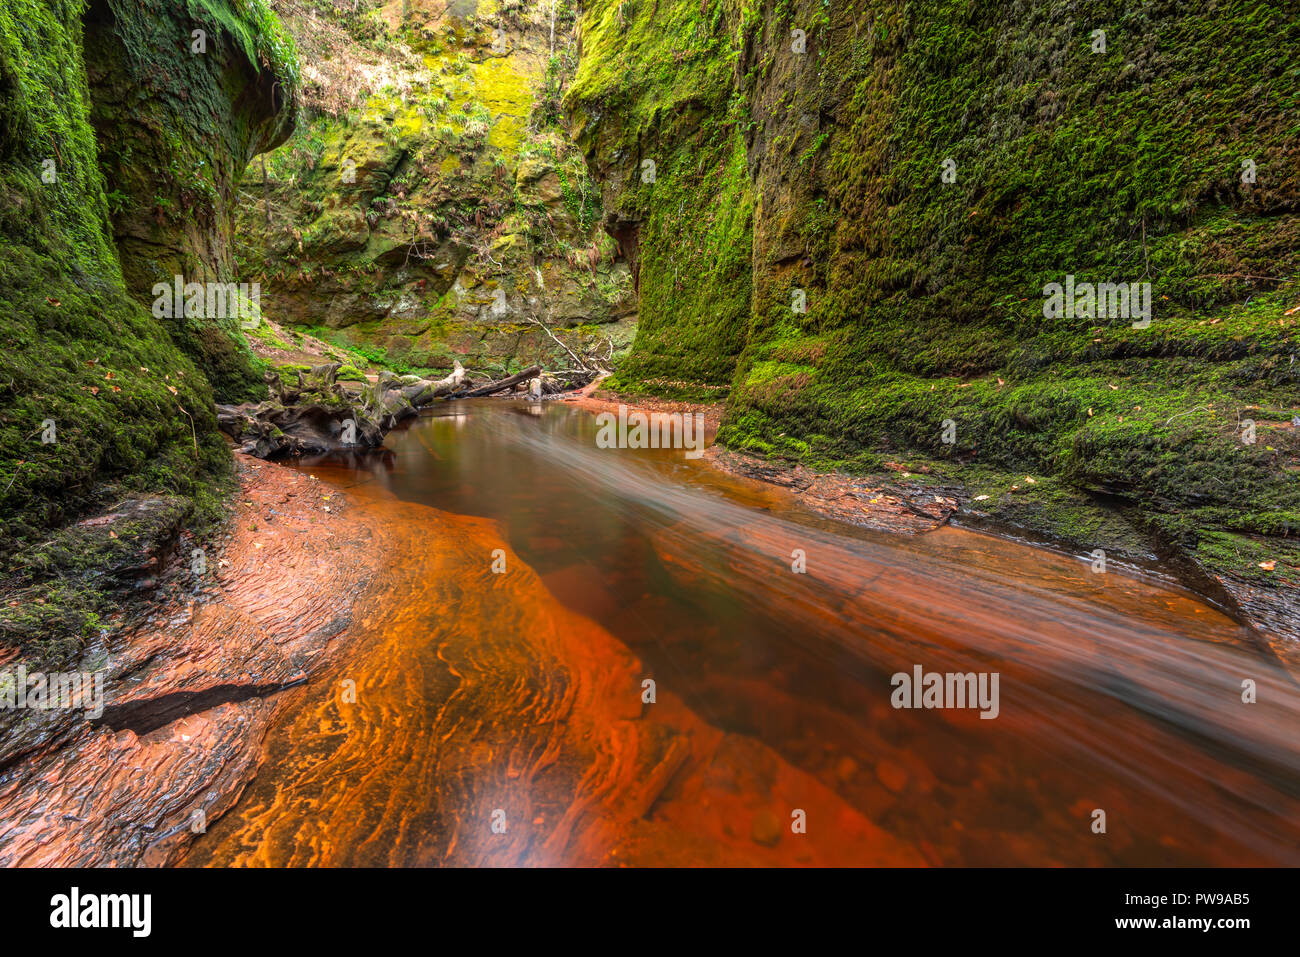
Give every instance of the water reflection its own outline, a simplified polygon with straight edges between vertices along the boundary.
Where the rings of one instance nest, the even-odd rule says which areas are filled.
[[[1300,845],[1300,695],[1293,680],[1224,615],[1177,588],[1118,574],[1095,575],[1083,561],[956,529],[911,539],[854,529],[804,512],[789,492],[722,476],[679,452],[599,450],[593,417],[556,403],[452,403],[390,435],[385,453],[302,461],[298,467],[378,502],[391,497],[491,523],[465,532],[475,543],[461,546],[483,577],[456,570],[458,601],[486,621],[527,613],[529,631],[552,628],[601,647],[610,635],[643,661],[644,673],[710,731],[729,736],[711,770],[682,757],[634,825],[605,804],[590,823],[501,860],[534,863],[589,862],[593,847],[671,863],[749,862],[748,850],[785,831],[789,807],[765,808],[799,774],[827,790],[850,839],[826,863],[1043,864],[1296,864]],[[925,671],[1000,675],[999,717],[982,721],[977,710],[891,708],[892,675]],[[495,799],[484,784],[453,800],[437,779],[396,798],[386,777],[392,823],[375,827],[398,846],[385,862],[428,862],[425,851],[400,854],[404,834],[436,804],[444,832],[457,801],[490,807]],[[537,573],[556,606],[510,588],[487,571],[488,528]],[[430,680],[427,687],[404,686],[384,702],[385,720],[439,721],[449,686]],[[268,808],[312,763],[303,756],[321,742],[306,730],[297,753],[280,754],[249,791]],[[302,832],[271,839],[249,812],[197,857],[229,861],[234,847],[279,840],[289,862]],[[466,608],[442,606],[405,612],[429,623],[402,637],[401,655],[418,656],[411,643],[442,641],[433,657],[444,663],[455,641],[439,629]],[[564,783],[536,789],[562,818],[583,790],[581,770],[570,768]],[[568,697],[584,668],[580,648],[554,652]],[[683,731],[683,716],[658,704],[644,708],[637,724]],[[527,738],[484,699],[469,713],[501,724],[496,742]],[[696,822],[733,798],[754,825]],[[430,530],[427,554],[393,555],[395,575],[451,546]],[[615,648],[594,652],[584,689],[614,669]],[[436,859],[456,861],[470,838],[458,837]],[[682,833],[694,826],[708,833],[711,851]],[[465,752],[490,765],[496,750],[474,751],[470,734]],[[531,655],[527,635],[500,651]],[[1257,704],[1242,703],[1242,682],[1257,687]],[[1098,810],[1105,812],[1106,833],[1093,831]],[[571,612],[601,626],[589,634]]]

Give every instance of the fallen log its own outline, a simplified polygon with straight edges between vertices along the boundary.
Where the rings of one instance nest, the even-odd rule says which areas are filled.
[[[441,380],[432,380],[420,379],[402,388],[402,394],[416,407],[428,405],[436,398],[446,396],[465,385],[466,373],[458,359],[452,373]]]
[[[432,383],[434,389],[433,396],[438,397],[448,394],[458,387],[465,381],[466,373],[460,362],[455,360],[453,372],[443,379]]]
[[[464,392],[451,394],[447,398],[470,398],[487,396],[510,389],[519,384],[540,375],[541,367],[535,365],[521,372],[496,382]]]
[[[394,407],[402,395],[388,386],[377,402],[371,397],[360,403],[337,384],[338,362],[313,366],[305,375],[299,371],[297,387],[274,386],[273,398],[263,402],[216,406],[218,427],[233,439],[242,452],[266,459],[295,454],[319,454],[342,449],[373,448],[382,445],[385,433],[400,416],[391,414],[386,422],[381,420],[383,413],[401,413],[403,409]]]

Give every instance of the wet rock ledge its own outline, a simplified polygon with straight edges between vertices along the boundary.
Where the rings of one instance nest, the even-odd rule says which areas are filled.
[[[103,714],[91,721],[84,710],[8,710],[0,749],[0,866],[125,866],[170,864],[179,858],[204,825],[215,820],[234,803],[261,761],[263,738],[286,689],[303,682],[338,654],[356,602],[373,580],[383,549],[382,534],[337,490],[298,473],[237,455],[241,489],[226,541],[208,550],[202,573],[193,572],[185,555],[186,572],[195,578],[190,598],[160,609],[139,626],[94,641],[68,670],[103,671]]]

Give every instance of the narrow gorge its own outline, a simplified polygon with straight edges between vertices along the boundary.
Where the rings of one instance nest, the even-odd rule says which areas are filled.
[[[0,0],[0,863],[12,867],[464,866],[1295,867],[1300,854],[1300,17],[1284,4],[1011,0]]]

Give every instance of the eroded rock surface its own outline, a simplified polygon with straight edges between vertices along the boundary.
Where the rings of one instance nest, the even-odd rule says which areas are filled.
[[[174,860],[203,827],[232,805],[260,762],[262,737],[281,698],[275,693],[306,680],[337,652],[359,596],[383,558],[375,530],[353,517],[345,494],[299,474],[240,457],[241,493],[228,541],[208,556],[192,602],[163,608],[136,629],[111,636],[87,648],[77,668],[103,672],[104,711],[95,721],[82,710],[9,712],[22,718],[6,737],[0,761],[0,865],[82,866],[164,864]]]

